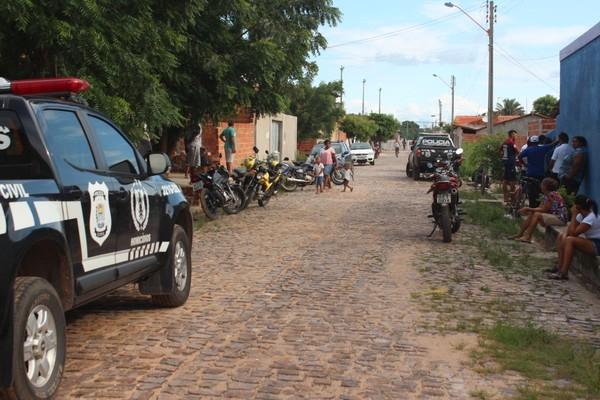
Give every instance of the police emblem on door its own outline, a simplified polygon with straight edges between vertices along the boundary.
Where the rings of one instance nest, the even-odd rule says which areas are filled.
[[[109,191],[106,184],[97,182],[93,184],[89,182],[88,186],[88,190],[91,200],[91,205],[89,226],[92,239],[101,246],[110,235],[112,223],[109,200]]]
[[[141,181],[135,181],[131,190],[131,212],[134,225],[137,231],[143,231],[147,227],[149,216],[149,196]]]

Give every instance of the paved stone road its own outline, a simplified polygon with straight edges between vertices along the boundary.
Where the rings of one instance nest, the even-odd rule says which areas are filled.
[[[429,310],[420,295],[440,286],[459,285],[466,280],[453,280],[450,268],[439,268],[427,275],[427,260],[422,254],[449,248],[436,237],[429,239],[427,182],[414,182],[404,176],[405,152],[399,160],[386,152],[375,167],[356,167],[356,190],[352,193],[331,192],[316,196],[312,190],[282,195],[264,209],[253,207],[240,215],[224,217],[206,225],[194,240],[193,292],[186,306],[172,310],[151,308],[147,299],[129,287],[68,315],[68,363],[58,398],[193,399],[197,398],[322,399],[468,399],[473,389],[505,388],[522,384],[520,377],[509,374],[481,377],[470,370],[465,362],[468,358],[467,347],[478,343],[475,335],[444,332],[432,327],[444,324],[439,305]],[[466,265],[469,256],[456,249],[444,254]],[[481,270],[479,279],[485,280],[485,271]],[[469,275],[465,266],[458,273]]]

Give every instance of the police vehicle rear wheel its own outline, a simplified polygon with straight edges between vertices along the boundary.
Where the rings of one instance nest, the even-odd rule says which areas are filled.
[[[189,239],[184,229],[178,225],[174,225],[173,233],[169,248],[167,266],[173,275],[173,285],[170,293],[166,294],[152,296],[152,300],[154,304],[165,307],[177,307],[183,305],[188,299],[191,287],[191,259]]]
[[[17,277],[15,283],[15,295],[13,368],[14,378],[12,390],[17,399],[44,399],[51,398],[57,390],[64,370],[66,339],[65,341],[65,317],[61,302],[55,290],[50,283],[41,278],[33,277]]]

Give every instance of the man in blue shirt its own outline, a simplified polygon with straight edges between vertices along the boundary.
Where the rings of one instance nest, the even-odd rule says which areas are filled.
[[[541,145],[538,136],[530,136],[529,141],[530,145],[523,151],[519,154],[518,158],[524,163],[523,159],[527,159],[526,165],[527,163],[526,177],[536,179],[538,183],[530,181],[527,186],[527,190],[529,201],[529,206],[532,208],[536,208],[539,206],[540,184],[545,175],[545,161],[547,153],[553,150],[555,142],[549,144]]]

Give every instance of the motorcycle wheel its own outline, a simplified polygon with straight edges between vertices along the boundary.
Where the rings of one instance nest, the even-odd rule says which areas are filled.
[[[242,210],[245,202],[245,194],[242,188],[238,186],[232,186],[231,188],[235,198],[227,204],[223,206],[223,210],[228,214],[235,214]]]
[[[442,231],[443,237],[443,242],[447,243],[451,242],[452,238],[452,229],[450,215],[448,207],[441,207],[440,217],[439,221],[440,227]]]
[[[263,197],[258,199],[258,205],[261,207],[265,207],[268,203],[269,202],[271,197],[270,193],[266,192],[265,192],[263,196]]]
[[[342,171],[337,169],[333,171],[331,175],[331,181],[336,185],[342,185],[344,180],[344,175]]]
[[[203,210],[206,216],[210,220],[215,220],[218,216],[218,206],[215,201],[207,190],[203,189],[200,193],[200,203]]]
[[[297,182],[293,182],[289,180],[287,176],[284,176],[282,177],[281,186],[285,192],[292,192],[296,190],[298,186]]]

